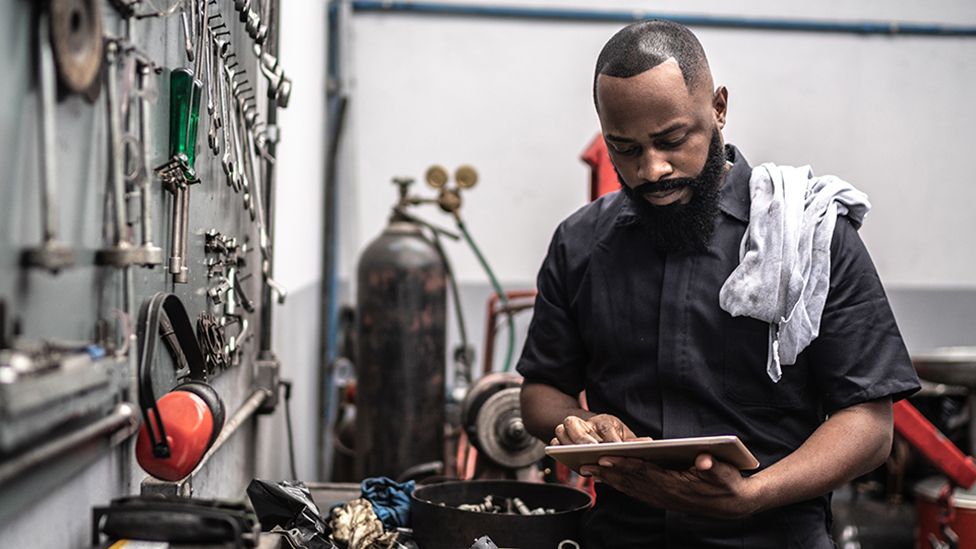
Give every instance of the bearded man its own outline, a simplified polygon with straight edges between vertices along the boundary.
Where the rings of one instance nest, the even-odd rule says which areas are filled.
[[[739,150],[723,141],[729,90],[714,86],[703,48],[688,28],[670,22],[647,21],[625,27],[604,46],[597,63],[592,90],[604,137],[622,188],[582,208],[558,226],[539,274],[535,311],[518,369],[523,376],[522,415],[529,432],[551,444],[615,442],[639,437],[668,438],[736,434],[761,462],[760,470],[746,473],[703,453],[689,470],[668,470],[639,459],[605,458],[581,471],[596,478],[597,500],[582,526],[586,549],[672,547],[831,548],[829,491],[881,465],[888,456],[892,440],[892,402],[920,388],[873,263],[855,230],[869,207],[866,196],[838,178],[815,178],[810,170],[765,164],[753,169]],[[587,409],[582,409],[577,396],[585,389]]]

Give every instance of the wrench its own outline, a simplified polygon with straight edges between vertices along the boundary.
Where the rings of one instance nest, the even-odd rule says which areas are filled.
[[[265,282],[276,293],[279,304],[283,304],[287,296],[287,290],[273,279],[270,275],[271,259],[273,253],[265,222],[263,201],[263,188],[260,179],[256,178],[254,193],[257,197],[257,222],[259,234],[259,246],[262,257],[262,274]],[[252,165],[258,165],[255,156],[256,145],[252,140],[249,144],[249,154]],[[254,137],[248,132],[248,137]]]
[[[121,131],[117,101],[117,92],[116,69],[119,58],[119,44],[115,41],[109,41],[106,45],[105,57],[106,67],[105,76],[106,94],[108,153],[108,164],[110,188],[113,198],[114,224],[113,245],[97,251],[95,255],[96,264],[123,268],[133,264],[140,263],[139,252],[128,239],[126,228],[125,196],[125,183],[123,172],[122,143],[120,139]]]
[[[58,239],[58,213],[55,198],[54,178],[56,174],[55,152],[55,100],[54,59],[49,35],[50,29],[48,13],[41,13],[38,20],[38,82],[39,86],[38,101],[40,170],[42,187],[40,193],[42,228],[42,243],[37,247],[23,250],[21,260],[23,265],[32,268],[41,268],[55,273],[74,264],[74,252]]]
[[[248,209],[253,221],[254,215],[252,198],[248,174],[248,167],[245,159],[243,137],[245,131],[242,120],[242,105],[240,100],[236,100],[234,122],[235,133],[234,138],[236,169],[240,176],[241,186],[243,189],[243,202],[246,209]]]
[[[211,35],[211,45],[205,49],[206,62],[207,68],[207,108],[210,118],[210,122],[208,130],[208,145],[215,156],[219,155],[220,150],[218,139],[218,130],[222,123],[219,110],[214,97],[217,83],[215,82],[216,72],[214,65],[214,49],[212,45],[213,38]],[[211,32],[208,27],[207,33]]]
[[[181,20],[184,38],[184,47],[185,53],[189,62],[194,62],[194,54],[193,41],[191,31],[191,26],[189,20],[191,16],[187,14],[186,7],[186,2],[182,2],[180,7],[181,15]]]
[[[227,77],[229,69],[226,65],[226,56],[220,55],[220,63],[221,67],[218,79],[218,92],[221,107],[223,122],[222,129],[224,153],[221,158],[221,164],[229,185],[236,191],[240,191],[238,176],[235,165],[232,160],[232,136],[231,131],[233,123],[233,117],[231,116],[227,85]],[[226,42],[221,45],[221,49],[225,52],[230,42]]]
[[[148,167],[151,148],[151,131],[149,126],[150,116],[149,93],[149,84],[153,70],[150,64],[139,62],[139,138],[142,145],[140,153],[143,167],[140,186],[142,241],[140,248],[142,266],[149,267],[160,264],[162,260],[162,254],[161,249],[152,243],[152,223],[150,197],[151,181],[151,173]]]
[[[265,226],[262,202],[263,198],[262,192],[261,173],[260,167],[255,156],[255,147],[254,138],[252,130],[248,129],[244,131],[244,137],[245,161],[250,174],[254,192],[250,195],[257,198],[247,205],[252,222],[257,215],[259,226],[263,231]],[[257,205],[255,208],[255,201]]]

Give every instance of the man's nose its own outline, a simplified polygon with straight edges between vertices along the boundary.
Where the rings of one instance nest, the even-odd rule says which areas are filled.
[[[638,168],[638,178],[645,181],[656,182],[673,174],[673,169],[666,155],[649,147],[641,157]]]

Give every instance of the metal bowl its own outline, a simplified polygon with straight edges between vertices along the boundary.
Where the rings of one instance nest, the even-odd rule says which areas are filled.
[[[913,356],[912,360],[919,377],[932,382],[976,388],[976,347],[945,347],[936,349],[931,352]]]
[[[411,496],[411,521],[416,541],[422,549],[467,549],[480,537],[487,535],[498,547],[532,549],[556,549],[560,542],[570,540],[579,543],[579,524],[584,513],[592,504],[588,493],[561,485],[508,481],[485,480],[481,481],[455,481],[418,487]],[[460,510],[457,505],[479,503],[488,495],[510,498],[518,497],[531,509],[540,507],[555,509],[554,514],[532,515],[497,514]]]

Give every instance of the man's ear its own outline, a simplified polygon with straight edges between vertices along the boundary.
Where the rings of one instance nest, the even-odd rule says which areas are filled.
[[[714,114],[718,128],[723,129],[725,125],[728,105],[728,89],[724,86],[719,86],[714,93],[712,105]]]

